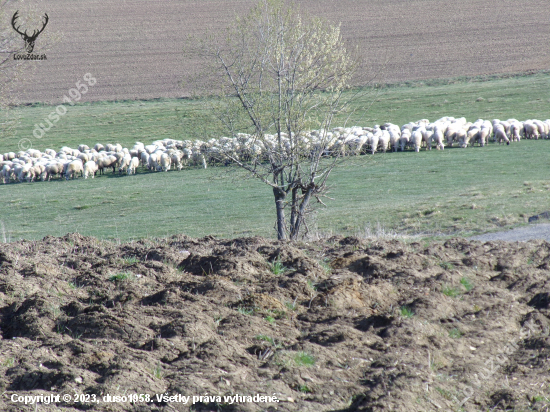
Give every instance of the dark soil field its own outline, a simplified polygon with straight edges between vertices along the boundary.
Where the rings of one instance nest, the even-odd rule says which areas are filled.
[[[17,95],[21,102],[36,102],[61,103],[68,90],[88,72],[97,78],[97,83],[82,101],[103,100],[146,99],[164,97],[181,97],[190,94],[190,84],[183,88],[180,83],[201,69],[201,62],[183,55],[184,40],[190,35],[202,35],[206,29],[216,32],[233,21],[235,15],[245,13],[254,2],[250,0],[213,1],[170,0],[161,2],[149,0],[129,0],[113,2],[94,0],[60,0],[40,4],[39,9],[49,15],[49,25],[36,41],[35,53],[42,53],[41,46],[56,33],[63,37],[47,51],[47,60],[24,62],[39,67],[31,81],[22,85]],[[549,27],[550,3],[546,0],[505,0],[410,0],[322,0],[298,2],[304,10],[341,24],[344,36],[352,44],[357,44],[366,62],[364,77],[375,78],[376,83],[401,82],[410,80],[536,71],[550,68]],[[9,26],[11,17],[18,5],[12,3],[2,24]]]
[[[0,410],[5,411],[328,411],[511,411],[546,411],[550,400],[549,280],[550,244],[541,240],[519,243],[450,240],[443,244],[409,243],[336,237],[317,243],[292,244],[256,238],[217,240],[211,237],[195,239],[180,235],[163,240],[116,244],[71,234],[61,238],[47,237],[40,241],[24,241],[1,245],[0,260]],[[12,401],[12,397],[50,395],[68,396],[71,401],[26,406]],[[255,395],[275,397],[278,402],[253,401]]]

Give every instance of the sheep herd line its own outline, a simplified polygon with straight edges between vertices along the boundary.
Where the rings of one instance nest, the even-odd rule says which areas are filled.
[[[519,141],[523,138],[532,139],[550,139],[550,120],[527,120],[522,122],[515,119],[489,121],[480,119],[472,123],[463,118],[444,117],[434,122],[424,119],[406,124],[401,127],[391,123],[369,127],[338,127],[331,130],[314,130],[292,139],[286,134],[281,134],[281,142],[275,135],[266,135],[260,140],[251,135],[239,133],[234,138],[224,137],[202,141],[165,139],[156,141],[148,145],[138,142],[130,149],[124,148],[119,144],[97,144],[92,148],[84,144],[79,145],[77,149],[63,147],[57,152],[49,148],[42,152],[36,149],[0,154],[0,176],[3,183],[43,181],[56,177],[68,179],[76,178],[78,174],[86,179],[110,169],[115,173],[135,174],[139,165],[151,171],[181,170],[186,165],[198,165],[206,168],[208,164],[255,159],[266,160],[270,154],[283,150],[286,154],[297,153],[305,156],[322,151],[325,156],[359,155],[367,152],[409,150],[419,152],[421,148],[444,150],[445,146],[451,147],[454,143],[463,148],[473,145],[485,146],[490,139],[501,144]]]

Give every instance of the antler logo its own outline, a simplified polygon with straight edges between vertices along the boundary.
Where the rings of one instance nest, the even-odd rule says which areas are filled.
[[[12,25],[14,29],[17,33],[21,35],[25,42],[25,47],[27,52],[30,53],[33,51],[36,39],[41,32],[43,31],[47,24],[49,19],[47,14],[44,15],[45,20],[44,20],[42,28],[39,30],[34,30],[33,34],[29,36],[26,31],[22,32],[18,29],[22,26],[16,27],[16,21],[18,17],[18,11],[16,11],[12,18]]]

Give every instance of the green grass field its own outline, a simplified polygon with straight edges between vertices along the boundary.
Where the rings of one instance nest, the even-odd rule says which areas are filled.
[[[400,125],[425,118],[432,121],[443,116],[466,117],[470,122],[479,118],[490,119],[501,119],[516,118],[520,120],[535,118],[543,120],[550,117],[549,105],[550,99],[550,73],[543,72],[532,75],[520,75],[498,79],[468,78],[426,81],[367,89],[352,106],[353,113],[347,125],[369,126],[390,122]],[[0,133],[0,153],[19,150],[18,143],[22,138],[30,139],[33,148],[43,150],[47,148],[59,149],[64,145],[75,147],[82,143],[91,146],[98,142],[105,144],[118,142],[130,148],[136,140],[147,144],[157,139],[170,138],[182,139],[209,138],[208,118],[204,114],[201,100],[180,99],[139,101],[103,102],[86,103],[84,98],[76,106],[67,106],[67,112],[43,138],[37,140],[33,135],[34,125],[44,121],[51,112],[55,110],[55,106],[37,104],[13,109],[13,115],[21,117],[21,123],[14,133]],[[342,117],[334,122],[334,126],[340,126],[345,121]]]
[[[392,153],[350,158],[334,172],[329,182],[332,188],[328,208],[320,207],[313,219],[312,230],[318,233],[364,234],[366,228],[433,237],[476,234],[524,223],[527,217],[550,209],[548,202],[550,186],[550,141],[524,141],[508,146],[490,145],[484,148],[448,149],[443,151]],[[257,181],[240,179],[242,172],[231,167],[204,169],[189,168],[180,172],[156,173],[143,172],[131,177],[104,176],[94,179],[0,185],[0,240],[37,239],[47,235],[62,235],[74,231],[102,238],[124,240],[184,233],[196,237],[210,234],[223,237],[258,235],[274,238],[275,209],[271,190]],[[539,74],[481,81],[474,79],[440,81],[435,85],[416,83],[377,89],[358,103],[355,122],[364,126],[389,121],[399,124],[424,118],[434,120],[444,115],[465,116],[470,120],[481,118],[548,118],[548,103],[550,96],[550,74]],[[85,103],[70,108],[57,125],[40,140],[32,136],[33,125],[48,115],[55,107],[38,105],[16,108],[22,120],[14,136],[3,135],[0,141],[0,153],[17,149],[17,142],[24,137],[30,138],[35,148],[59,148],[63,145],[74,147],[81,143],[89,144],[115,142],[130,146],[136,141],[147,143],[159,138],[195,138],[201,117],[200,100],[156,100],[150,101]],[[366,113],[360,109],[375,99],[374,103]]]
[[[361,156],[352,158],[334,172],[330,181],[333,200],[328,202],[328,208],[321,207],[314,218],[313,229],[319,234],[364,234],[367,228],[433,237],[475,234],[523,223],[528,216],[550,209],[548,202],[550,191],[550,141],[539,140],[504,146],[492,144],[484,148],[448,149],[444,151],[392,153]],[[275,214],[271,190],[255,180],[241,180],[242,172],[232,167],[207,168],[159,173],[144,172],[134,176],[106,175],[95,179],[12,184],[0,186],[1,209],[0,240],[39,239],[46,235],[63,235],[70,231],[98,237],[124,240],[184,233],[196,237],[210,234],[223,237],[233,237],[255,235],[274,237]]]

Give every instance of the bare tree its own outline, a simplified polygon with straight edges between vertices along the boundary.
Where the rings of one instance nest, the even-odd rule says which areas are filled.
[[[304,16],[293,3],[289,5],[282,0],[260,0],[247,16],[238,19],[222,36],[210,36],[195,47],[209,65],[200,84],[210,93],[214,92],[218,98],[207,100],[210,111],[225,132],[233,137],[243,133],[249,134],[258,148],[257,154],[243,158],[232,152],[221,152],[222,156],[246,170],[253,176],[272,188],[276,207],[276,223],[278,239],[297,239],[307,226],[306,217],[314,200],[321,202],[327,191],[327,179],[340,158],[340,151],[331,150],[334,140],[329,131],[335,117],[349,106],[342,93],[347,89],[358,63],[345,45],[338,26],[314,17]],[[284,214],[289,211],[290,219]]]

